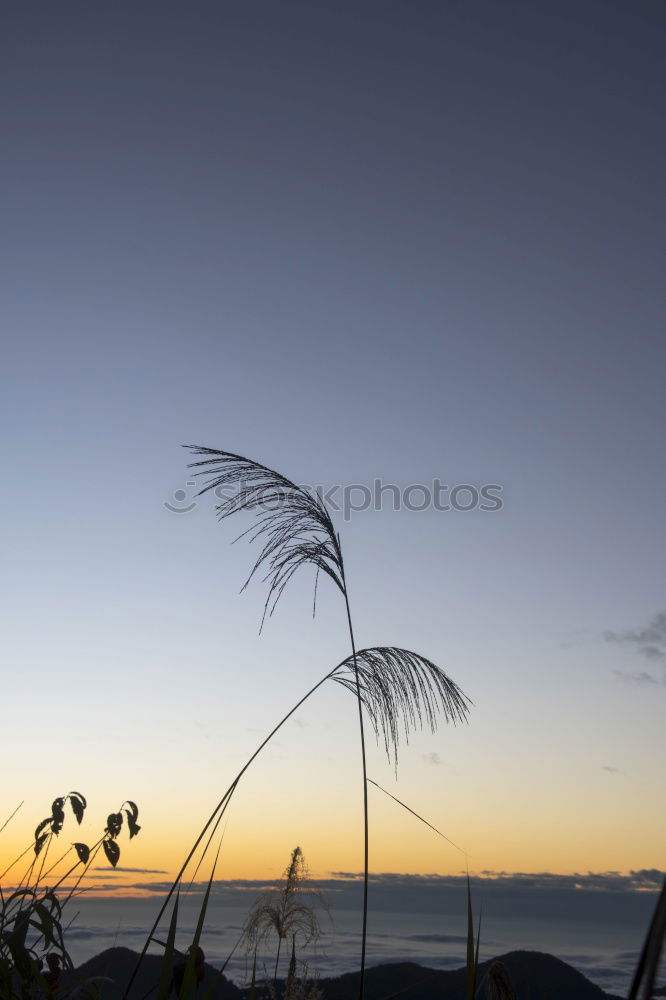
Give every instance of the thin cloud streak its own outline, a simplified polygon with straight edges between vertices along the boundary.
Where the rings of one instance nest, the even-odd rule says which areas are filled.
[[[626,894],[656,892],[660,890],[665,873],[658,869],[638,869],[625,874],[616,871],[577,873],[565,875],[547,872],[531,873],[511,873],[486,870],[470,876],[471,886],[490,893],[496,889],[526,891],[572,891],[586,893],[612,892]],[[441,890],[466,890],[467,876],[463,873],[456,875],[380,873],[368,875],[374,893],[421,890],[429,894]],[[353,896],[362,888],[363,872],[331,872],[327,878],[316,880],[316,888],[339,901],[343,896]],[[268,880],[233,879],[213,881],[210,892],[214,895],[227,894],[231,897],[253,896],[275,887],[279,882]],[[170,889],[172,883],[164,881],[138,882],[125,886],[104,885],[94,888],[95,892],[141,891],[162,894]],[[206,890],[208,881],[193,883],[188,894],[200,894]]]
[[[629,647],[636,653],[654,664],[662,664],[665,669],[662,681],[666,684],[666,610],[656,614],[647,626],[643,628],[621,632],[607,631],[604,635],[605,641]],[[622,680],[641,686],[646,685],[656,685],[658,681],[653,674],[646,671],[627,672],[615,670],[615,675]]]
[[[639,672],[628,672],[615,670],[613,674],[625,683],[632,684],[637,686],[654,685],[658,684],[657,679],[651,674],[645,671]]]
[[[148,874],[168,874],[167,870],[128,867],[123,867],[117,866],[114,868],[103,866],[99,866],[92,868],[92,871],[103,872],[107,877],[114,872],[119,873]]]
[[[660,658],[666,658],[666,610],[655,615],[647,627],[636,630],[630,630],[619,633],[610,631],[605,633],[606,640],[610,642],[627,643],[635,646],[639,652],[644,653],[648,651],[646,655]]]

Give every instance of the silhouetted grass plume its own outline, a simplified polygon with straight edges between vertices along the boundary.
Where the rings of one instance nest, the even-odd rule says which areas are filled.
[[[262,619],[272,614],[290,579],[300,568],[309,565],[315,568],[315,593],[320,572],[325,572],[343,595],[352,654],[330,676],[356,693],[358,711],[363,784],[364,828],[364,885],[359,996],[363,998],[367,932],[369,839],[367,771],[363,711],[365,705],[376,733],[382,732],[387,753],[397,759],[399,720],[402,716],[405,731],[424,718],[434,728],[436,711],[443,710],[447,719],[455,722],[466,717],[468,702],[456,686],[433,664],[414,653],[389,647],[379,647],[357,653],[340,538],[336,532],[329,512],[321,497],[266,466],[232,452],[195,445],[187,445],[198,460],[189,464],[204,483],[198,495],[213,491],[219,499],[216,509],[220,521],[241,511],[254,515],[255,523],[238,537],[247,537],[261,546],[243,590],[260,570],[268,587]]]

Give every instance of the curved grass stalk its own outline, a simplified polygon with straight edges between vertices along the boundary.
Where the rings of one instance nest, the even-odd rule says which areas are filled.
[[[265,466],[234,453],[195,445],[187,446],[200,459],[190,464],[195,476],[204,476],[203,484],[198,496],[213,490],[220,501],[215,509],[220,520],[242,511],[255,515],[254,525],[239,535],[262,545],[243,589],[262,568],[268,588],[260,628],[273,613],[290,579],[303,566],[310,565],[316,569],[315,594],[319,572],[325,573],[343,594],[351,648],[350,663],[358,709],[363,786],[364,836],[364,885],[359,998],[363,1000],[367,930],[369,852],[368,786],[363,709],[364,701],[376,733],[382,728],[388,755],[393,748],[397,767],[398,719],[406,708],[408,713],[403,719],[406,734],[410,724],[421,723],[422,700],[427,721],[434,726],[431,680],[441,680],[436,673],[428,678],[428,671],[439,669],[413,654],[388,648],[363,651],[365,659],[356,651],[351,612],[340,539],[334,528],[330,514],[321,497]],[[453,721],[466,715],[467,701],[447,677],[447,683],[436,689],[445,712]],[[210,818],[177,878],[178,882],[205,832],[220,810],[224,810],[235,788],[233,784]],[[335,678],[351,689],[353,685],[342,678]],[[158,920],[168,902],[168,896]]]
[[[289,711],[272,730],[252,754],[231,783],[209,817],[196,839],[167,894],[148,935],[123,994],[122,1000],[126,999],[151,941],[173,894],[177,889],[186,870],[210,827],[215,823],[197,868],[201,863],[203,857],[222,818],[239,782],[254,761],[274,736],[289,719],[303,704],[313,694],[335,673],[336,667],[317,682]]]
[[[359,722],[363,784],[364,831],[364,885],[359,996],[362,1000],[364,993],[365,959],[367,934],[369,835],[366,755],[360,680],[356,663],[356,650],[340,540],[334,529],[330,514],[321,497],[304,489],[273,470],[237,454],[199,446],[185,446],[202,459],[189,465],[198,470],[193,474],[207,477],[199,495],[214,489],[219,497],[221,491],[232,489],[233,493],[217,505],[218,518],[222,520],[236,512],[247,511],[256,515],[255,526],[238,537],[249,536],[250,541],[261,541],[263,545],[243,587],[244,591],[261,566],[265,569],[264,582],[269,583],[260,630],[267,615],[272,615],[287,584],[296,571],[305,565],[311,565],[331,578],[344,597],[354,666]]]
[[[181,867],[155,919],[123,995],[126,998],[151,941],[173,894],[177,891],[186,870],[208,831],[213,826],[195,870],[200,866],[236,788],[243,776],[268,743],[303,704],[328,680],[333,680],[354,693],[354,663],[361,681],[359,689],[362,702],[378,733],[387,710],[387,691],[378,666],[383,662],[394,663],[402,661],[404,674],[401,695],[405,718],[413,722],[420,720],[425,711],[420,702],[428,702],[431,713],[436,705],[436,698],[441,690],[448,691],[453,705],[464,715],[466,708],[464,697],[453,683],[438,667],[411,651],[392,647],[378,647],[357,651],[353,656],[342,661],[317,682],[282,718],[251,755],[231,783],[206,822]],[[408,806],[396,799],[400,805],[412,812]],[[389,729],[385,732],[392,732],[397,741],[398,733]],[[367,782],[382,787],[367,777]],[[414,813],[417,817],[430,826],[423,818]],[[443,707],[447,713],[447,702]]]
[[[361,963],[359,987],[359,999],[363,1000],[364,988],[367,929],[368,895],[369,853],[369,821],[366,754],[360,677],[348,595],[344,572],[344,566],[341,559],[341,567],[344,598],[351,645],[355,692],[357,698],[362,765],[363,789],[364,824],[364,874],[363,897],[361,954]],[[342,678],[337,678],[340,682],[344,684]]]
[[[10,814],[5,820],[0,827],[0,833],[2,833],[9,823],[24,804],[24,801],[23,800]]]

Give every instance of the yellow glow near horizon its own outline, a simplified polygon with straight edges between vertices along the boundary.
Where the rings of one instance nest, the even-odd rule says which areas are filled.
[[[661,782],[660,760],[636,755],[628,735],[622,753],[640,780],[626,780],[586,764],[587,740],[618,740],[605,711],[587,721],[575,739],[571,734],[545,746],[541,731],[547,723],[559,735],[559,718],[547,719],[548,703],[538,716],[498,717],[490,698],[488,710],[481,704],[470,727],[444,727],[435,735],[416,733],[402,749],[398,777],[371,738],[368,747],[368,774],[463,848],[461,853],[373,786],[369,788],[370,832],[370,870],[376,872],[457,874],[469,866],[470,871],[544,872],[563,874],[665,867],[661,831],[666,818],[664,800],[645,792]],[[132,841],[121,831],[119,869],[113,873],[100,853],[87,884],[116,884],[122,888],[173,879],[211,811],[278,713],[272,705],[256,710],[250,727],[234,731],[227,721],[213,753],[208,740],[187,729],[187,742],[164,737],[157,752],[151,746],[121,747],[110,763],[105,757],[62,752],[66,764],[34,754],[21,773],[7,775],[4,791],[7,817],[22,788],[30,789],[29,798],[0,835],[0,872],[31,843],[35,827],[49,812],[53,789],[78,788],[88,796],[88,808],[81,828],[67,808],[65,826],[52,850],[63,852],[74,840],[94,844],[103,831],[109,806],[117,810],[126,795],[138,802],[141,833]],[[224,836],[216,878],[274,879],[282,873],[293,847],[300,844],[314,877],[326,878],[330,872],[359,872],[362,868],[363,825],[358,740],[346,693],[333,690],[303,713],[302,726],[286,727],[242,779],[218,831]],[[516,752],[507,735],[508,724],[520,727],[525,745],[535,748],[530,754]],[[643,717],[643,732],[660,732],[661,717],[656,709]],[[2,882],[7,885],[28,866],[29,854]],[[428,763],[435,747],[439,766]],[[197,877],[208,878],[205,864]]]
[[[633,816],[616,811],[609,831],[607,813],[581,812],[582,826],[563,820],[556,824],[553,816],[525,813],[518,823],[511,809],[489,813],[481,803],[467,809],[465,826],[457,837],[470,852],[467,857],[378,792],[370,797],[370,871],[375,872],[457,875],[469,866],[470,872],[551,872],[558,875],[593,871],[626,871],[641,867],[660,867],[662,846],[655,830],[645,829],[637,840]],[[344,802],[345,808],[318,811],[274,813],[267,822],[265,808],[248,798],[222,822],[219,832],[225,827],[216,879],[273,879],[280,876],[296,843],[302,847],[313,878],[327,878],[331,872],[360,872],[362,868],[362,816],[358,802]],[[117,871],[112,869],[100,851],[84,883],[89,893],[94,886],[116,884],[118,893],[143,894],[153,882],[172,881],[201,827],[188,816],[170,817],[167,810],[147,807],[144,811],[141,834],[130,842],[124,830],[119,837],[121,855]],[[0,872],[25,849],[29,851],[2,881],[4,886],[15,885],[32,862],[32,832],[16,819],[3,833],[0,851]],[[60,837],[53,842],[46,868],[76,840],[93,843],[100,831],[91,823],[79,828],[69,816]],[[196,879],[209,878],[211,854]],[[71,856],[57,870],[58,875],[71,860]],[[433,817],[446,830],[440,816]],[[267,794],[269,812],[272,804]]]

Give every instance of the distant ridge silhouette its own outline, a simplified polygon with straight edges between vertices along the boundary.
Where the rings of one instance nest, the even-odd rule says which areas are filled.
[[[514,984],[517,1000],[622,1000],[615,995],[605,992],[568,964],[546,953],[530,951],[513,951],[479,964],[479,982],[493,961],[500,960],[506,968]],[[367,1000],[382,1000],[403,990],[404,1000],[458,1000],[465,996],[466,970],[438,970],[405,962],[369,967],[365,974],[365,991]],[[136,963],[137,953],[127,948],[118,947],[107,950],[78,967],[72,976],[78,981],[98,976],[110,980],[102,983],[102,1000],[119,1000]],[[207,996],[207,990],[217,982],[209,1000],[246,1000],[249,990],[240,989],[206,963],[205,978],[199,992],[202,997]],[[360,973],[354,972],[318,981],[326,1000],[351,1000],[357,995]],[[142,1000],[158,982],[161,959],[160,955],[146,955],[130,993],[131,1000]],[[666,991],[661,990],[655,995],[666,995]]]
[[[106,950],[77,967],[74,972],[62,977],[62,985],[67,988],[87,980],[100,978],[98,984],[102,1000],[120,1000],[137,962],[139,952],[123,947],[114,947]],[[146,954],[132,985],[129,995],[133,1000],[150,1000],[150,997],[156,995],[162,960],[160,955]],[[209,1000],[242,1000],[242,991],[206,962],[204,979],[199,989],[201,997],[207,996],[209,988],[216,982],[215,988],[210,995]],[[170,997],[175,1000],[175,995],[172,990]]]

